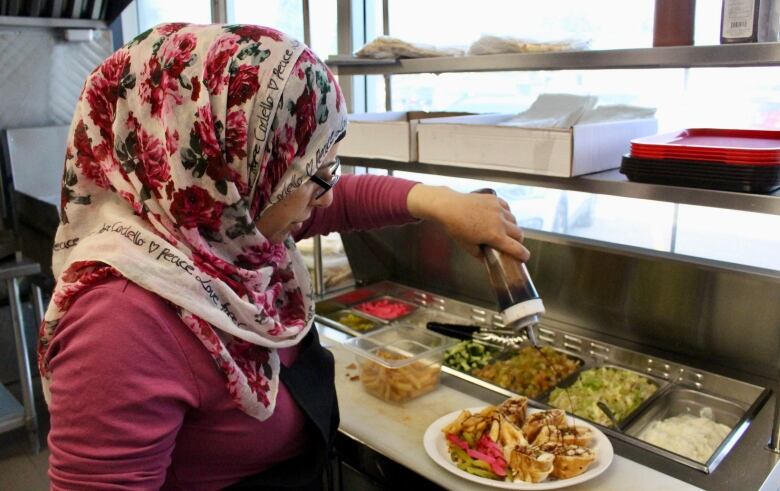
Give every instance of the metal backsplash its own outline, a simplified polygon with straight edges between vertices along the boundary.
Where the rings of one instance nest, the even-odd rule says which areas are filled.
[[[648,353],[662,354],[713,371],[772,380],[777,379],[780,356],[780,273],[738,270],[722,264],[708,263],[628,248],[572,240],[548,234],[530,233],[525,243],[533,255],[528,267],[548,311],[543,320],[568,326],[573,330]],[[343,235],[344,243],[356,280],[366,282],[388,279],[461,300],[498,309],[486,271],[481,262],[465,253],[436,225],[424,223]]]
[[[9,128],[69,124],[86,76],[112,52],[112,36],[109,30],[94,30],[94,41],[70,42],[65,40],[63,30],[42,28],[15,28],[5,27],[0,29],[0,128]]]

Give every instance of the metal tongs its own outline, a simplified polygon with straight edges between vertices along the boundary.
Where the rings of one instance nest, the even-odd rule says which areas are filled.
[[[464,340],[474,340],[493,345],[502,348],[506,347],[517,349],[527,340],[524,336],[519,335],[512,329],[489,328],[476,325],[470,325],[443,323],[431,321],[426,324],[427,329],[454,338]]]
[[[597,405],[601,411],[605,414],[612,424],[617,431],[623,432],[623,430],[619,423],[619,422],[614,414],[607,404],[602,401],[598,401]]]

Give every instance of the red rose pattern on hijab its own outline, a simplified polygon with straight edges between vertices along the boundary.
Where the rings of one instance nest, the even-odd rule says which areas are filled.
[[[270,244],[253,224],[263,210],[296,189],[324,164],[320,159],[346,129],[346,108],[332,74],[307,48],[278,31],[260,26],[164,24],[144,32],[101,64],[89,77],[75,111],[67,147],[62,185],[61,222],[54,242],[53,269],[58,282],[40,332],[39,363],[46,395],[57,374],[50,371],[48,346],[60,319],[80,291],[108,276],[124,277],[168,300],[225,374],[228,391],[239,408],[262,421],[273,413],[279,380],[279,360],[276,349],[297,344],[311,327],[313,316],[310,281],[303,261],[290,238],[282,244]]]

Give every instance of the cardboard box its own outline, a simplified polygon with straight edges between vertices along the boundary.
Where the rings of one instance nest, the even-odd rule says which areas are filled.
[[[629,152],[631,139],[657,133],[657,123],[656,119],[645,119],[582,124],[569,129],[545,129],[505,126],[497,124],[515,117],[510,114],[488,114],[424,120],[418,125],[419,161],[424,163],[484,168],[563,177],[577,176],[619,167],[622,155]]]
[[[346,136],[341,142],[339,148],[339,156],[358,157],[406,162],[414,162],[418,160],[417,125],[421,119],[461,115],[469,113],[412,111],[406,112],[360,113],[350,115]]]

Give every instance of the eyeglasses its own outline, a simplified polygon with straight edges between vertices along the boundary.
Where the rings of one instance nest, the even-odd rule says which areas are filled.
[[[314,199],[318,199],[325,195],[328,191],[334,187],[341,177],[337,172],[340,166],[340,159],[337,157],[334,161],[326,165],[321,169],[328,169],[331,175],[330,179],[326,180],[320,177],[315,174],[311,176],[310,180],[322,188],[315,194]]]

